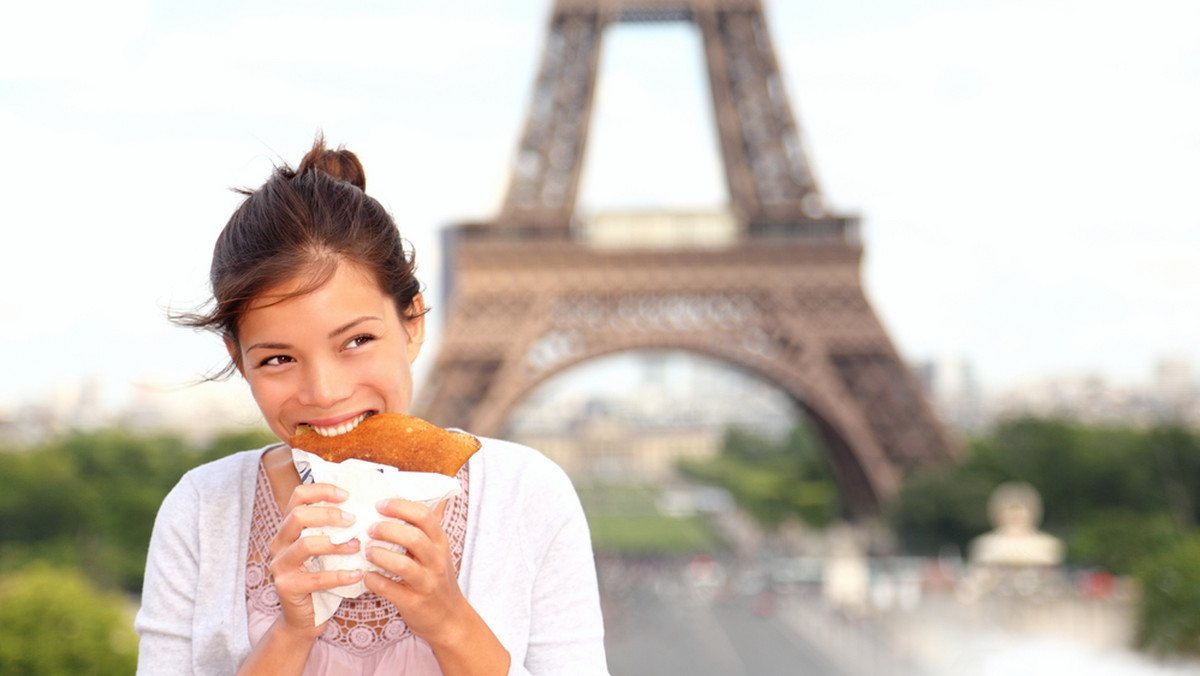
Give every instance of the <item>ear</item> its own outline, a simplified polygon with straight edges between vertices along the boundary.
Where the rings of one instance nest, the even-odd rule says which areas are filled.
[[[406,315],[412,319],[405,319],[405,328],[409,336],[408,353],[410,363],[415,361],[423,344],[425,336],[425,316],[426,310],[423,295],[418,293],[414,298]]]
[[[232,361],[240,375],[244,378],[245,376],[242,360],[239,347],[236,345],[232,339],[225,337],[224,341],[226,349]]]

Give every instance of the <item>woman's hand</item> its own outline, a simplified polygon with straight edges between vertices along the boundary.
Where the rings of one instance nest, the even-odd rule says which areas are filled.
[[[340,545],[331,544],[329,536],[300,536],[305,527],[348,526],[353,522],[353,516],[334,506],[314,504],[321,502],[336,503],[344,501],[347,496],[345,491],[330,484],[315,483],[297,486],[290,497],[282,524],[270,546],[270,568],[282,612],[240,667],[237,676],[301,674],[313,645],[325,628],[327,622],[316,625],[312,597],[313,592],[356,582],[362,578],[362,571],[337,570],[309,572],[304,564],[310,557],[328,554],[350,554],[359,550],[357,538]]]
[[[469,607],[458,585],[447,536],[440,526],[446,503],[442,502],[435,511],[422,504],[398,498],[379,501],[377,508],[381,515],[400,521],[384,520],[371,525],[367,532],[372,538],[402,546],[406,553],[398,553],[382,547],[368,545],[366,553],[368,560],[387,571],[393,578],[373,572],[367,574],[366,587],[395,605],[413,633],[431,643],[436,641],[439,633],[452,629],[456,619],[461,619]]]
[[[322,502],[337,503],[344,501],[347,496],[345,491],[330,483],[301,484],[293,491],[281,526],[270,546],[271,559],[270,566],[282,611],[283,628],[297,636],[311,637],[314,641],[325,629],[325,623],[316,626],[312,598],[312,592],[358,582],[362,576],[362,571],[334,570],[311,572],[304,565],[310,557],[328,554],[353,554],[360,546],[356,538],[342,544],[332,544],[328,536],[320,535],[301,536],[302,530],[312,527],[343,527],[353,524],[354,516],[335,506],[313,504]]]
[[[440,525],[446,502],[434,510],[412,501],[396,498],[380,501],[377,508],[381,515],[402,521],[383,520],[368,528],[371,538],[405,547],[403,555],[382,547],[368,545],[366,557],[396,579],[371,571],[364,581],[369,589],[394,604],[412,632],[429,643],[445,676],[476,675],[499,676],[508,673],[510,656],[491,630],[465,598],[458,584],[447,537]]]

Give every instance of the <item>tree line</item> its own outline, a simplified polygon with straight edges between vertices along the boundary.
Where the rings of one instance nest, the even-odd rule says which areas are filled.
[[[225,433],[206,444],[194,444],[172,434],[135,434],[117,429],[74,433],[30,447],[0,447],[0,469],[4,474],[4,486],[0,491],[0,674],[35,676],[90,674],[100,676],[133,674],[138,646],[132,627],[153,521],[163,497],[188,469],[238,450],[262,446],[274,439],[267,431]]]
[[[1043,529],[1065,540],[1071,565],[1097,567],[1116,574],[1132,574],[1139,560],[1193,530],[1200,515],[1200,435],[1179,424],[1148,428],[1085,425],[1069,421],[1024,418],[1005,421],[984,435],[970,440],[963,458],[957,463],[919,470],[909,477],[887,512],[891,523],[909,552],[931,554],[948,543],[964,551],[971,538],[991,528],[985,506],[993,488],[1006,481],[1026,481],[1038,490],[1043,500]]]
[[[175,434],[135,434],[118,428],[77,433],[29,447],[0,449],[0,465],[5,475],[5,488],[0,494],[0,572],[16,569],[33,560],[82,569],[99,586],[136,594],[139,590],[153,521],[163,497],[188,469],[238,450],[262,446],[275,438],[265,431],[245,431],[226,433],[205,444],[194,444]]]

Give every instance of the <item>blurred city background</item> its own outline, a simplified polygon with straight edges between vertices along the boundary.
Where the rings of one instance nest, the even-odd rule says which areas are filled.
[[[561,7],[612,10],[603,23],[584,151],[557,170],[580,169],[568,217],[524,238],[563,240],[604,257],[618,251],[666,266],[676,252],[702,250],[689,288],[624,290],[667,299],[632,323],[579,321],[520,354],[542,366],[523,381],[465,379],[479,401],[444,420],[531,444],[559,462],[575,480],[593,529],[613,674],[1059,674],[1200,674],[1200,321],[1200,207],[1190,195],[1200,180],[1200,8],[1185,0],[1127,3],[946,1],[832,2],[678,2],[567,2]],[[183,471],[206,459],[270,441],[241,382],[201,382],[224,361],[218,340],[171,327],[164,314],[203,303],[211,243],[239,199],[229,188],[258,185],[277,162],[295,162],[319,129],[363,158],[369,185],[413,243],[434,312],[416,386],[436,409],[456,345],[444,321],[482,321],[456,305],[450,291],[468,289],[466,229],[484,235],[555,212],[512,208],[547,75],[578,85],[556,45],[552,0],[369,3],[336,9],[313,3],[196,8],[126,0],[96,6],[67,1],[8,8],[0,30],[0,110],[13,160],[1,166],[8,260],[0,269],[0,457],[10,478],[0,496],[0,673],[79,673],[79,663],[126,674],[136,646],[129,634],[151,522],[160,499]],[[770,99],[795,118],[761,147],[781,150],[809,180],[774,213],[727,186],[720,99],[710,90],[704,8],[723,5],[762,20],[757,48],[726,42],[726,65],[766,64]],[[713,299],[732,288],[772,294],[766,271],[789,246],[820,263],[831,250],[846,267],[835,278],[853,296],[850,315],[805,309],[806,288],[797,287],[795,305],[745,305],[754,294]],[[655,322],[701,334],[718,330],[697,315],[755,323],[748,307],[775,321],[727,355],[701,339],[671,343]],[[896,361],[856,371],[840,320]],[[822,368],[838,375],[855,406],[823,408]],[[881,422],[873,411],[916,396],[910,419]],[[589,316],[629,311],[591,286]],[[482,390],[495,382],[521,394],[495,405]],[[508,326],[535,327],[548,319],[507,310]],[[833,364],[789,375],[815,349]],[[751,129],[746,95],[732,97],[733,114]],[[736,277],[711,266],[740,251]],[[799,227],[838,217],[836,234]],[[646,339],[607,342],[603,327]],[[911,439],[948,439],[949,455]],[[742,255],[757,240],[779,255]],[[735,15],[712,24],[735,36]],[[825,339],[788,352],[797,336]]]

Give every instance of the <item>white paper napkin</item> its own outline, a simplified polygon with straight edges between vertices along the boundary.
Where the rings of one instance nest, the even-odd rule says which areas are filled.
[[[303,529],[301,536],[328,535],[332,542],[340,544],[358,538],[360,545],[358,553],[342,555],[322,555],[309,560],[306,565],[310,571],[335,570],[357,570],[387,573],[367,560],[365,554],[369,542],[399,552],[403,550],[400,546],[380,541],[372,541],[367,534],[367,528],[373,523],[392,519],[380,515],[375,506],[380,499],[398,497],[422,503],[431,508],[446,499],[462,493],[458,479],[441,474],[422,472],[403,472],[393,467],[355,459],[334,463],[299,449],[292,449],[293,460],[303,483],[329,483],[344,489],[349,495],[343,503],[329,503],[355,515],[355,521],[350,527],[324,527]],[[335,613],[343,598],[354,598],[367,591],[364,581],[313,593],[315,624],[323,623]]]

